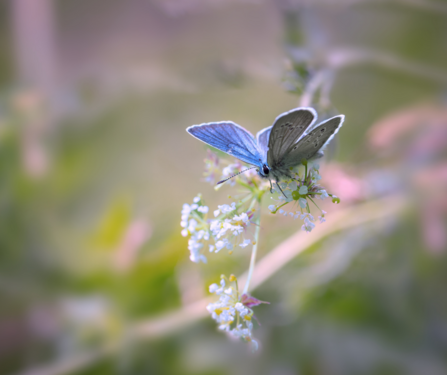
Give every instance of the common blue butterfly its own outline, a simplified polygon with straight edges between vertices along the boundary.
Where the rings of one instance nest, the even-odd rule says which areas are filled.
[[[344,115],[336,116],[316,125],[317,113],[312,107],[299,107],[279,115],[275,120],[273,125],[258,132],[255,139],[251,133],[242,127],[230,121],[214,122],[191,126],[186,129],[188,133],[205,143],[256,167],[259,174],[262,178],[274,179],[277,184],[282,179],[291,178],[290,169],[300,164],[303,159],[310,161],[323,156],[325,148],[343,124]]]

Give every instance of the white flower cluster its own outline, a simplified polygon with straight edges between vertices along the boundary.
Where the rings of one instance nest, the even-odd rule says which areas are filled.
[[[200,195],[194,198],[192,204],[184,204],[181,214],[181,234],[185,237],[189,237],[188,246],[191,261],[198,263],[202,262],[206,263],[208,258],[203,254],[206,250],[216,253],[226,248],[230,254],[236,246],[244,248],[250,245],[254,245],[248,274],[251,275],[255,265],[256,245],[260,230],[260,216],[253,216],[261,201],[263,195],[269,191],[270,185],[267,179],[262,180],[254,170],[250,169],[230,180],[231,184],[238,183],[245,191],[243,198],[230,204],[219,205],[215,211],[211,210],[204,204]],[[211,284],[209,291],[219,297],[216,302],[208,304],[207,309],[213,319],[217,322],[219,329],[231,336],[251,343],[253,350],[258,349],[258,342],[252,338],[253,324],[253,307],[265,302],[258,300],[247,293],[239,294],[236,276],[231,275],[228,279],[223,275],[219,284]],[[302,230],[310,233],[315,227],[315,219],[310,210],[310,202],[318,208],[316,201],[317,197],[322,200],[331,196],[333,202],[339,202],[338,198],[328,193],[318,183],[321,178],[318,165],[309,166],[307,161],[302,161],[305,171],[301,174],[292,170],[290,180],[279,182],[280,186],[275,186],[275,203],[269,206],[269,210],[273,213],[277,213],[303,220]],[[204,175],[206,181],[213,183],[218,176],[222,175],[222,180],[231,176],[241,171],[243,167],[239,161],[233,164],[220,159],[210,151],[205,161],[206,167]],[[325,220],[325,211],[321,210],[321,215],[317,217],[322,224]],[[250,275],[244,288],[248,291]],[[284,206],[289,205],[294,208],[286,211]],[[249,232],[255,227],[253,237]]]
[[[191,261],[198,263],[207,261],[205,255],[200,252],[207,244],[209,252],[218,252],[225,248],[232,251],[235,246],[246,247],[254,242],[246,237],[247,229],[251,223],[250,221],[253,215],[253,211],[242,212],[238,215],[235,201],[230,205],[219,205],[217,210],[213,211],[215,219],[208,219],[208,214],[209,208],[203,205],[200,196],[195,197],[192,205],[186,204],[183,205],[181,220],[181,225],[183,229],[181,233],[184,237],[190,235],[188,246]]]
[[[314,222],[315,220],[313,216],[310,212],[309,201],[315,204],[312,198],[318,198],[322,200],[330,196],[324,189],[316,183],[322,178],[320,177],[318,164],[314,164],[310,169],[308,174],[301,178],[297,172],[293,179],[280,182],[280,185],[282,192],[275,186],[274,190],[278,195],[276,202],[268,207],[272,213],[277,213],[292,217],[296,219],[300,218],[304,223],[301,228],[310,233],[315,226]],[[295,210],[287,211],[281,208],[294,201],[297,202],[297,207],[295,204]],[[321,209],[321,214],[318,218],[322,224],[325,220],[325,211]],[[307,213],[303,211],[307,209]]]
[[[252,335],[253,325],[252,320],[253,314],[253,310],[242,303],[239,297],[236,283],[236,288],[230,285],[226,285],[225,277],[221,278],[220,286],[216,284],[210,285],[209,289],[210,293],[216,294],[220,298],[217,302],[208,304],[207,309],[211,316],[218,324],[218,328],[226,332],[234,337],[241,338],[246,341],[251,343],[253,351],[258,350],[258,345],[257,341],[253,339]],[[233,276],[230,276],[230,281],[237,279]]]

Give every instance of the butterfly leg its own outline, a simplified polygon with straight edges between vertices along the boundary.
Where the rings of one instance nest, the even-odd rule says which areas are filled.
[[[276,183],[279,189],[282,193],[286,199],[287,199],[287,198],[285,194],[281,188],[277,180]]]
[[[272,195],[273,193],[273,189],[272,182],[269,178],[270,186],[270,191]]]

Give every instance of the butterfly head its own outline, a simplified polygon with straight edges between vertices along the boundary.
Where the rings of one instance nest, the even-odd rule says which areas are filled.
[[[261,168],[257,170],[261,177],[268,178],[270,173],[270,169],[267,164],[263,164]]]

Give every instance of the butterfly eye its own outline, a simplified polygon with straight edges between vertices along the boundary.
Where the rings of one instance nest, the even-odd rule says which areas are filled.
[[[263,168],[263,173],[266,175],[270,174],[269,173],[269,169],[264,163]]]

